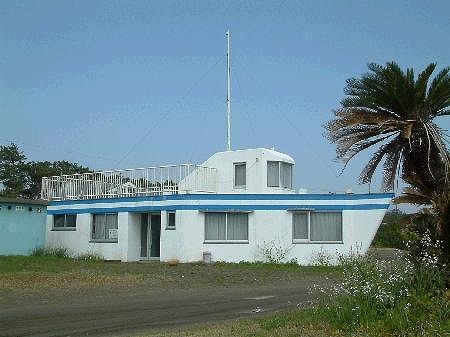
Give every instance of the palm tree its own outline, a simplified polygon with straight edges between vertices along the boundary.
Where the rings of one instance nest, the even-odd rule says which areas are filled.
[[[369,72],[364,74],[359,78],[348,79],[344,91],[347,97],[341,101],[342,107],[334,111],[335,118],[325,125],[326,133],[330,141],[337,144],[337,158],[343,161],[345,165],[357,154],[369,148],[378,147],[360,174],[359,180],[362,184],[371,182],[375,171],[383,161],[383,190],[392,190],[398,172],[406,182],[411,177],[419,177],[421,182],[431,190],[447,184],[447,178],[450,165],[450,160],[443,131],[434,122],[436,117],[450,115],[450,67],[445,68],[437,74],[430,83],[430,78],[437,65],[432,63],[415,78],[413,69],[409,68],[405,72],[393,61],[384,66],[373,63],[368,64]]]

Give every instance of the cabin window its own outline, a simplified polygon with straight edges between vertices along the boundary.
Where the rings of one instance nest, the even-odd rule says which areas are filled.
[[[305,242],[342,242],[342,212],[326,212],[302,211],[302,212],[293,212],[293,241],[298,243]]]
[[[234,187],[240,188],[244,188],[246,185],[246,163],[234,163]]]
[[[176,229],[175,214],[176,214],[175,211],[168,211],[166,212],[167,216],[166,229],[170,229],[172,230]]]
[[[91,236],[92,241],[97,242],[118,242],[118,218],[117,213],[107,213],[105,214],[94,214],[93,217]]]
[[[273,161],[267,161],[267,187],[280,187],[285,188],[292,189],[292,166],[294,165],[285,162]]]
[[[76,214],[56,214],[54,215],[53,216],[53,229],[56,230],[74,230],[76,227]]]
[[[248,242],[248,213],[220,212],[209,212],[205,214],[205,242],[212,241],[237,242]]]

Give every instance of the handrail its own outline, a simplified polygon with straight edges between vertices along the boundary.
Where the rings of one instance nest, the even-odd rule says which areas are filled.
[[[211,193],[216,192],[216,169],[192,164],[181,164],[179,165],[171,165],[133,169],[102,171],[97,172],[55,176],[47,177],[42,178],[41,198],[45,200],[75,200],[108,198],[163,195],[196,192],[204,192]]]

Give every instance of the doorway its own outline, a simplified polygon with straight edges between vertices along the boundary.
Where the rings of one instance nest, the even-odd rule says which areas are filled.
[[[152,259],[159,260],[160,256],[160,246],[161,224],[161,213],[145,213],[141,215],[141,259]]]

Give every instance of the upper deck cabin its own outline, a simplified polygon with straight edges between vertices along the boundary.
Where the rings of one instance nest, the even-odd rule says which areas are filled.
[[[42,199],[55,201],[149,196],[194,193],[213,193],[234,194],[238,193],[267,194],[293,193],[292,176],[294,161],[290,156],[271,149],[259,148],[252,149],[218,152],[213,155],[201,165],[185,164],[98,172],[70,175],[43,177],[41,194]]]

